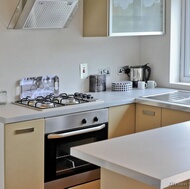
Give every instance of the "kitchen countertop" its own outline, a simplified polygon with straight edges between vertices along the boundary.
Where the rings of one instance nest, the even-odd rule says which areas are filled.
[[[190,178],[190,152],[189,148],[190,144],[190,121],[182,123],[138,133],[94,143],[89,144],[72,148],[71,153],[72,155],[89,162],[97,165],[101,167],[128,177],[155,187],[159,189],[162,189],[172,185],[175,185],[180,182],[186,180]]]
[[[98,98],[103,100],[103,102],[95,102],[77,105],[48,109],[40,111],[8,103],[5,105],[0,105],[0,122],[3,123],[9,123],[22,121],[26,121],[30,120],[43,118],[48,117],[63,115],[83,111],[87,111],[97,109],[104,108],[126,104],[134,103],[136,98],[143,96],[162,93],[168,92],[175,91],[174,89],[160,88],[156,88],[152,89],[144,89],[146,90],[133,89],[129,91],[123,92],[108,91],[102,92],[90,93],[88,94],[92,94],[94,98]]]

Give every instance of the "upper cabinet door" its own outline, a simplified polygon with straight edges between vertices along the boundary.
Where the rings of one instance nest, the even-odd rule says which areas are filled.
[[[109,10],[110,14],[109,19],[109,35],[112,36],[131,36],[152,35],[160,35],[164,34],[165,30],[165,0],[110,0]]]
[[[107,2],[110,0],[83,0],[83,36],[86,37],[104,37],[108,36],[108,14],[108,8],[109,3]]]

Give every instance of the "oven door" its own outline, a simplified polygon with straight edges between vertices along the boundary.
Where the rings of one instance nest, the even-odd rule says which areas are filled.
[[[74,175],[79,174],[92,170],[97,169],[98,167],[94,165],[79,159],[71,156],[70,153],[70,148],[76,146],[86,144],[107,139],[107,135],[108,125],[109,124],[105,123],[101,125],[96,125],[92,127],[87,127],[78,129],[55,133],[47,134],[45,136],[45,182],[47,182],[62,178],[63,178]]]

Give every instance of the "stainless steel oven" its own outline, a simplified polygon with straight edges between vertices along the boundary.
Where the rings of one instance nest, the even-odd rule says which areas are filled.
[[[49,118],[46,119],[45,144],[45,189],[65,189],[73,186],[80,185],[84,183],[96,180],[100,178],[100,171],[99,167],[74,157],[70,156],[70,151],[71,147],[99,141],[107,139],[108,127],[108,110],[106,109],[84,112],[62,116]]]

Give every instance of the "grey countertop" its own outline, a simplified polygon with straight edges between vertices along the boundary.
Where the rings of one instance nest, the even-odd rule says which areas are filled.
[[[37,119],[55,116],[57,116],[69,114],[83,111],[87,111],[96,109],[105,108],[121,105],[128,104],[136,102],[136,98],[137,99],[143,96],[168,92],[175,91],[174,89],[160,88],[155,88],[153,89],[144,89],[146,90],[133,89],[129,91],[124,92],[104,91],[106,92],[89,93],[91,94],[96,98],[102,99],[104,101],[102,102],[95,102],[89,103],[70,106],[66,106],[57,108],[53,108],[45,110],[40,111],[24,107],[19,106],[14,104],[8,103],[5,105],[0,105],[0,122],[3,123],[9,123]]]

